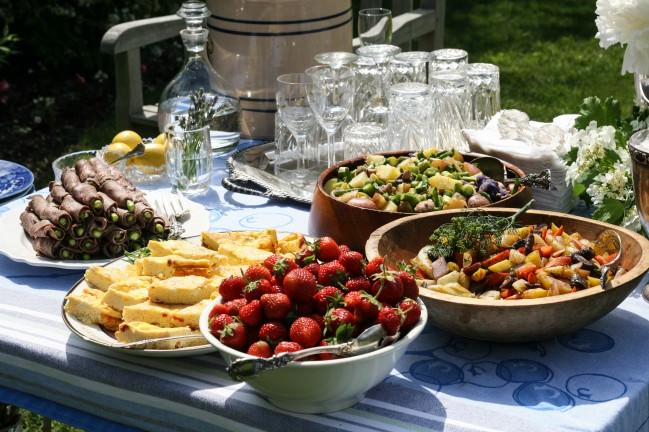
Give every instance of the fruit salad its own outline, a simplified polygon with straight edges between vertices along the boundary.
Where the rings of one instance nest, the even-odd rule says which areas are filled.
[[[391,212],[420,213],[446,209],[482,207],[504,199],[516,191],[517,186],[513,184],[509,187],[484,175],[475,165],[465,161],[461,153],[453,149],[442,151],[432,148],[408,155],[398,156],[368,155],[364,163],[353,168],[345,166],[339,168],[335,177],[329,179],[324,185],[325,191],[338,200],[355,206]]]
[[[283,352],[298,351],[305,348],[341,343],[359,335],[367,327],[380,322],[388,335],[405,334],[419,322],[421,310],[416,300],[419,290],[413,274],[406,271],[386,271],[382,257],[377,257],[368,263],[362,254],[352,250],[329,237],[322,237],[310,243],[293,257],[279,254],[270,255],[263,263],[250,266],[243,274],[227,277],[219,287],[221,302],[215,305],[209,315],[209,331],[227,346],[255,356],[266,357]],[[322,354],[312,360],[332,359],[331,354]]]

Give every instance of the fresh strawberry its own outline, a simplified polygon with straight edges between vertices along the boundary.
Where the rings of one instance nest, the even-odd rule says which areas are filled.
[[[225,345],[238,350],[242,350],[245,346],[247,341],[247,332],[246,327],[240,321],[235,321],[223,327],[219,332],[219,340]]]
[[[322,337],[322,331],[317,321],[309,317],[304,316],[298,318],[291,324],[289,332],[289,337],[291,341],[299,343],[303,348],[307,348],[315,346],[319,343]]]
[[[340,254],[340,250],[338,245],[336,241],[330,237],[326,236],[319,239],[314,242],[315,248],[316,256],[320,261],[325,262],[329,262],[338,259]]]
[[[363,323],[373,321],[376,317],[379,311],[382,306],[380,302],[373,296],[367,292],[361,291],[361,297],[359,302],[355,310],[355,316],[356,320]]]
[[[254,327],[260,323],[263,317],[263,313],[262,306],[260,300],[254,299],[239,309],[239,318],[241,322],[250,327]]]
[[[342,294],[341,290],[335,287],[331,286],[325,286],[319,290],[313,295],[312,300],[313,307],[316,312],[324,315],[329,308],[341,306],[343,304],[342,299]]]
[[[369,292],[371,288],[371,281],[365,276],[355,276],[357,277],[352,277],[348,279],[344,286],[348,291],[364,291]]]
[[[360,291],[351,291],[344,295],[344,307],[354,313],[357,307],[359,306],[362,296]]]
[[[345,268],[349,275],[353,276],[357,276],[363,274],[364,262],[364,258],[362,254],[358,252],[354,251],[346,251],[348,252],[341,253],[338,260]]]
[[[369,277],[377,273],[382,273],[383,269],[384,260],[382,256],[377,256],[368,262],[365,267],[364,271],[366,276]]]
[[[266,280],[270,281],[272,275],[269,269],[267,269],[264,265],[260,264],[255,264],[248,267],[244,273],[244,277],[247,282],[261,280]]]
[[[329,310],[325,316],[325,323],[328,335],[336,337],[339,340],[344,340],[350,336],[353,331],[355,323],[355,319],[351,311],[344,308],[334,308]]]
[[[409,329],[418,323],[421,315],[421,309],[419,305],[415,300],[408,298],[401,300],[398,306],[399,309],[402,313],[403,317],[403,321],[401,327],[405,330]]]
[[[403,298],[404,290],[400,278],[396,276],[393,272],[384,271],[373,275],[374,281],[371,288],[370,293],[376,297],[380,302],[394,305]]]
[[[269,292],[267,292],[271,294],[274,293],[283,293],[284,291],[282,287],[277,284],[273,284],[271,287]]]
[[[379,310],[377,318],[377,322],[381,324],[386,331],[388,335],[392,335],[396,334],[399,329],[401,325],[401,320],[402,320],[399,309],[389,306],[384,306]]]
[[[274,354],[278,354],[284,352],[293,352],[302,350],[303,348],[299,343],[295,342],[285,341],[283,341],[278,343],[274,350]]]
[[[413,299],[417,298],[419,294],[419,287],[413,274],[407,271],[398,271],[397,275],[401,281],[403,288],[403,296]]]
[[[283,256],[279,254],[274,254],[267,257],[264,261],[264,265],[272,274],[276,278],[277,282],[281,284],[285,275],[290,271],[298,267],[297,263],[292,259]]]
[[[241,297],[242,298],[238,298],[225,302],[224,305],[228,307],[229,312],[228,313],[233,316],[235,316],[239,314],[239,312],[240,308],[248,302],[245,298]]]
[[[219,314],[209,319],[209,326],[210,332],[214,335],[218,337],[218,333],[227,325],[234,322],[234,318],[228,314]]]
[[[340,244],[339,246],[339,250],[341,254],[345,252],[347,252],[351,250],[351,248],[346,244]]]
[[[222,281],[219,287],[219,293],[222,298],[224,303],[237,298],[242,297],[242,293],[246,283],[243,277],[234,275],[236,276],[230,276]]]
[[[260,298],[263,294],[267,294],[272,292],[272,286],[270,281],[265,279],[260,279],[248,282],[243,291],[244,297],[249,301]]]
[[[303,267],[304,269],[309,271],[310,272],[317,278],[320,267],[320,264],[317,262],[313,262],[308,264]]]
[[[259,339],[268,342],[271,346],[275,346],[280,342],[288,339],[288,330],[285,324],[279,322],[273,321],[263,323],[259,329],[258,335]]]
[[[307,270],[301,268],[297,268],[288,272],[283,281],[283,288],[286,295],[295,303],[305,303],[310,302],[317,289],[317,281],[314,275]]]
[[[302,249],[296,253],[295,260],[299,267],[304,267],[312,263],[317,262],[316,255],[312,247],[307,247]]]
[[[259,357],[267,358],[272,356],[273,352],[270,346],[267,342],[262,340],[258,340],[250,345],[248,348],[247,353],[248,354]]]
[[[210,319],[215,316],[222,314],[229,314],[230,308],[222,303],[218,303],[214,305],[209,314],[208,317]]]
[[[340,284],[344,284],[348,278],[348,275],[344,267],[339,261],[335,260],[325,263],[321,264],[318,273],[318,283],[325,286],[328,285],[338,286]]]
[[[261,296],[260,300],[263,308],[264,314],[269,320],[275,320],[280,321],[284,319],[292,309],[293,305],[289,297],[283,293],[279,293],[275,294],[265,294]]]
[[[313,313],[310,315],[309,316],[317,322],[321,329],[322,330],[326,329],[325,328],[325,323],[323,315],[317,313]]]

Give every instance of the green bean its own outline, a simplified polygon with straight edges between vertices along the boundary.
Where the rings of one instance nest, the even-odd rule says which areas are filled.
[[[131,199],[127,199],[126,202],[126,206],[127,210],[132,212],[134,210],[135,204]]]
[[[82,226],[76,226],[74,230],[75,235],[79,237],[83,236],[83,235],[85,232],[85,228]]]

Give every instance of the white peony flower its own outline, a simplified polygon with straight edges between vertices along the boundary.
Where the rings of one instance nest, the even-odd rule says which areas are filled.
[[[622,69],[622,73],[627,72],[649,74],[649,0],[596,0],[596,23],[598,31],[595,37],[599,39],[601,47],[607,48],[618,43],[626,47]]]

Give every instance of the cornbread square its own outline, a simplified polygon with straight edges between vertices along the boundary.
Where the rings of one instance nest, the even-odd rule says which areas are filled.
[[[175,255],[171,255],[160,257],[145,257],[137,260],[135,264],[138,275],[145,276],[152,276],[161,279],[165,279],[173,276],[194,275],[207,277],[211,274],[213,269],[210,261],[206,259],[189,259]]]
[[[126,306],[143,302],[148,300],[148,289],[152,282],[153,278],[146,276],[140,276],[113,283],[106,292],[102,299],[103,303],[117,310],[121,311]]]
[[[166,279],[156,280],[152,283],[148,289],[148,295],[150,300],[157,303],[178,304],[194,304],[202,300],[210,298],[211,294],[218,289],[218,285],[215,285],[213,280],[198,276],[174,276]]]
[[[180,327],[187,326],[193,329],[197,329],[200,315],[202,311],[209,301],[207,299],[193,305],[173,304],[168,304],[156,303],[149,301],[133,305],[125,306],[122,312],[124,322],[142,321],[162,327]]]
[[[278,247],[277,252],[283,254],[294,254],[301,250],[306,244],[306,240],[303,234],[297,233],[291,233],[286,235],[278,240]]]
[[[199,335],[200,331],[193,330],[189,327],[164,328],[145,322],[125,322],[120,324],[118,329],[115,333],[115,337],[119,342],[126,343],[150,339],[173,336],[192,335]],[[203,338],[195,338],[197,339],[163,341],[148,343],[145,348],[152,349],[176,349],[185,347],[202,345],[207,344],[207,340]]]
[[[67,313],[74,316],[81,321],[87,324],[97,324],[111,331],[115,331],[123,320],[120,312],[103,303],[102,299],[105,293],[101,290],[85,287],[83,289],[74,291],[66,296],[66,302],[64,309]]]
[[[105,291],[109,288],[111,284],[124,279],[126,277],[135,275],[134,267],[130,265],[124,268],[93,266],[92,266],[87,269],[84,274],[84,278],[88,284],[97,289]]]
[[[278,244],[276,229],[267,229],[260,231],[240,231],[218,232],[201,232],[202,245],[210,249],[220,252],[221,246],[225,244],[233,245],[242,245],[271,252],[275,252]]]
[[[148,243],[148,247],[151,251],[151,256],[158,257],[163,256],[174,255],[189,259],[207,259],[216,265],[222,262],[224,258],[215,251],[194,243],[184,240],[168,240],[164,241],[150,240]]]
[[[239,245],[231,243],[222,243],[219,249],[219,253],[227,257],[228,259],[228,265],[249,265],[258,264],[264,261],[269,256],[273,254],[273,252],[251,246]]]

